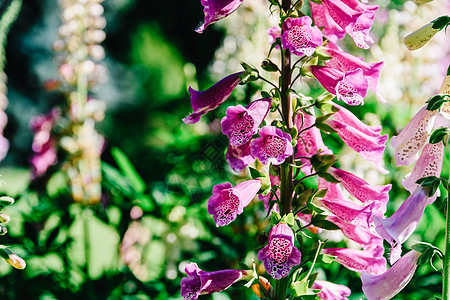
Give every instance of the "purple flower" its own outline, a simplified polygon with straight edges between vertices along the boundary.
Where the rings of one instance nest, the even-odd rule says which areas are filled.
[[[325,300],[348,300],[347,296],[351,295],[351,291],[347,286],[335,284],[327,281],[317,280],[315,280],[312,289],[319,289],[321,290],[317,295],[320,299]]]
[[[294,54],[300,56],[305,55],[310,56],[314,53],[316,48],[322,45],[322,34],[321,30],[316,27],[313,27],[311,18],[307,16],[299,18],[289,18],[285,19],[282,26],[283,28],[282,41],[282,45],[284,49],[289,49]]]
[[[368,86],[368,80],[363,75],[363,70],[359,68],[355,70],[343,72],[330,67],[314,65],[309,67],[313,74],[325,89],[334,95],[336,95],[338,100],[341,100],[350,105],[356,105],[363,104],[364,98],[367,94]]]
[[[275,26],[275,27],[268,28],[266,32],[270,35],[269,43],[272,44],[276,41],[277,38],[281,38],[281,29],[279,26]],[[276,45],[275,48],[278,49],[280,48],[279,45]]]
[[[414,167],[412,172],[402,181],[402,184],[411,194],[419,185],[415,183],[419,179],[423,177],[434,176],[439,177],[441,173],[442,169],[444,154],[444,146],[442,142],[435,144],[426,144],[421,153]],[[429,205],[435,200],[439,193],[437,193],[428,200]]]
[[[250,142],[247,142],[247,143],[240,146],[234,146],[230,144],[226,153],[226,159],[231,168],[236,172],[241,172],[245,167],[251,163],[255,162],[256,159],[251,155],[250,144]]]
[[[426,110],[426,106],[423,106],[416,114],[402,131],[400,134],[391,138],[391,144],[395,151],[394,155],[396,160],[397,166],[402,165],[409,165],[418,158],[418,153],[426,143],[433,127],[437,112],[438,111],[430,111]]]
[[[319,203],[336,216],[349,223],[354,225],[369,228],[375,211],[380,211],[380,203],[374,202],[366,206],[362,206],[347,198],[343,193],[339,185],[338,184],[330,183],[319,177],[319,189],[327,189],[327,192],[324,198],[319,200]]]
[[[420,253],[416,251],[412,250],[407,253],[388,270],[382,274],[378,275],[371,275],[364,272],[361,274],[362,286],[363,291],[368,300],[387,300],[392,298],[402,290],[409,282],[413,276],[417,267],[417,263]]]
[[[273,126],[263,126],[259,131],[260,137],[255,139],[251,142],[251,152],[253,156],[259,159],[261,163],[266,164],[270,162],[275,165],[278,165],[284,162],[286,158],[293,154],[293,148],[291,142],[291,136],[279,129]]]
[[[386,210],[386,205],[389,200],[389,192],[392,186],[391,184],[380,186],[371,184],[351,173],[338,169],[332,167],[329,169],[329,173],[342,182],[339,183],[351,194],[360,201],[365,204],[370,204],[376,202],[380,204],[378,214],[383,215]]]
[[[376,226],[376,230],[384,239],[390,243],[393,248],[394,248],[398,251],[394,251],[394,255],[391,255],[391,263],[393,263],[399,258],[400,252],[400,245],[408,239],[415,230],[424,212],[425,206],[426,208],[428,198],[427,191],[419,186],[404,202],[400,207],[390,218],[384,219],[374,216],[373,220]]]
[[[242,4],[243,0],[201,0],[201,3],[204,7],[204,23],[196,29],[196,32],[201,33],[204,31],[207,26],[228,16],[233,12]]]
[[[300,132],[299,137],[297,144],[297,148],[296,157],[311,157],[315,154],[322,150],[321,154],[332,154],[332,151],[326,147],[323,141],[321,136],[320,131],[317,127],[312,127],[302,132],[301,131],[311,126],[315,123],[315,117],[305,113],[301,112],[294,117],[294,122],[299,132]],[[300,158],[303,165],[301,169],[307,175],[311,174],[311,169],[312,167],[308,159],[304,158]]]
[[[369,161],[374,162],[377,168],[381,173],[385,174],[390,173],[382,166],[383,162],[383,155],[385,148],[385,144],[388,138],[387,134],[383,136],[370,136],[355,128],[345,123],[334,120],[327,120],[325,123],[332,127],[337,133],[344,142],[346,144],[351,148],[357,152],[363,158]]]
[[[357,272],[365,272],[376,275],[380,274],[386,271],[386,260],[383,256],[384,251],[384,247],[380,246],[375,249],[369,250],[361,250],[345,248],[328,248],[322,249],[321,253],[333,256],[335,257],[335,261],[339,263],[350,270]]]
[[[226,115],[221,122],[222,132],[229,137],[230,145],[236,146],[240,146],[250,141],[252,135],[258,131],[258,128],[266,116],[270,108],[271,104],[270,98],[264,98],[250,103],[246,108],[241,105],[227,107]]]
[[[365,5],[357,1],[327,0],[322,1],[328,12],[335,22],[351,36],[358,47],[365,49],[369,49],[368,43],[372,43],[373,41],[369,34],[378,6]]]
[[[327,220],[330,221],[339,227],[344,235],[348,238],[357,243],[361,245],[364,250],[369,250],[374,249],[378,247],[383,246],[383,239],[379,236],[371,232],[372,231],[368,228],[351,224],[346,222],[342,220],[338,217],[332,215],[327,217]]]
[[[333,106],[339,109],[339,111],[333,114],[334,120],[344,123],[354,128],[356,128],[361,132],[369,136],[379,137],[382,127],[380,126],[369,126],[362,122],[351,112],[345,108],[335,103],[332,103]]]
[[[198,267],[196,263],[190,263],[185,267],[185,271],[188,276],[181,279],[181,295],[186,300],[196,300],[200,294],[211,294],[225,290],[237,281],[249,278],[252,276],[252,271],[238,270],[229,269],[212,272],[203,271]]]
[[[201,116],[213,110],[219,106],[225,101],[226,101],[233,91],[236,86],[241,82],[240,75],[244,72],[239,72],[230,75],[222,79],[216,83],[208,89],[204,91],[197,91],[189,87],[189,92],[191,96],[191,103],[193,110],[192,114],[183,119],[183,122],[187,124],[193,124],[199,121]]]
[[[213,195],[209,198],[208,205],[208,213],[212,215],[217,226],[225,226],[235,220],[237,215],[242,213],[244,208],[248,205],[258,192],[261,186],[261,181],[256,179],[242,182],[233,187],[229,182],[213,186]]]
[[[314,21],[315,25],[321,28],[323,27],[322,32],[330,41],[335,42],[340,39],[344,38],[346,31],[339,26],[333,19],[330,14],[326,6],[319,4],[313,3],[315,2],[310,1],[310,5],[312,17]]]
[[[368,88],[375,92],[381,102],[386,102],[377,91],[378,80],[379,80],[381,73],[381,67],[383,66],[383,62],[375,63],[370,63],[364,62],[363,58],[355,57],[345,52],[338,49],[326,48],[324,50],[332,59],[325,61],[325,65],[334,68],[343,72],[354,71],[352,70],[361,69],[363,72],[363,76],[367,79],[368,83]]]
[[[292,266],[300,264],[301,260],[301,253],[294,245],[294,234],[291,228],[286,223],[279,223],[271,229],[269,236],[268,244],[258,252],[258,259],[263,261],[267,272],[275,279],[279,279],[287,276],[291,270]]]

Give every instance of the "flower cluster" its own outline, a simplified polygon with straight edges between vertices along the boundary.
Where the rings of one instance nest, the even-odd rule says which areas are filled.
[[[264,71],[279,74],[278,85],[263,77],[258,69],[243,63],[245,71],[228,75],[203,92],[189,88],[193,113],[182,120],[187,124],[197,123],[202,116],[224,104],[238,85],[260,80],[271,85],[270,90],[262,92],[264,98],[253,101],[246,105],[229,106],[221,122],[222,133],[228,137],[229,143],[225,158],[231,168],[246,179],[234,186],[228,182],[215,185],[208,201],[208,210],[217,226],[227,226],[238,217],[258,194],[271,218],[271,227],[261,239],[264,243],[257,256],[278,287],[290,286],[292,296],[299,297],[307,293],[314,293],[321,299],[347,299],[351,291],[346,287],[310,277],[319,254],[332,257],[336,262],[353,271],[362,273],[363,290],[368,299],[388,299],[405,287],[414,273],[418,255],[415,250],[401,257],[401,244],[412,234],[427,204],[433,202],[436,196],[429,195],[430,188],[419,186],[416,181],[425,176],[439,176],[442,167],[443,143],[427,143],[432,127],[449,125],[444,113],[450,111],[450,104],[444,103],[440,111],[423,109],[398,137],[392,139],[397,163],[404,165],[418,159],[413,171],[402,183],[412,194],[392,217],[384,218],[392,184],[375,185],[350,172],[336,167],[337,157],[322,139],[321,132],[335,134],[351,149],[368,162],[372,162],[381,174],[388,173],[382,161],[388,135],[381,135],[381,126],[369,126],[357,118],[345,105],[363,105],[369,90],[374,92],[380,102],[386,102],[377,89],[383,62],[369,63],[344,51],[338,43],[347,33],[359,48],[368,49],[372,41],[370,31],[378,6],[366,4],[355,0],[323,0],[310,2],[311,18],[300,11],[303,2],[294,8],[289,1],[270,3],[281,12],[279,26],[268,29],[271,45],[268,57],[260,64]],[[186,299],[195,299],[201,294],[224,290],[243,277],[243,271],[231,270],[203,272],[193,262],[186,267],[187,278],[181,280],[182,294]],[[305,230],[315,233],[328,229],[338,230],[360,248],[326,247],[319,240],[315,256],[308,253],[299,233]],[[202,1],[206,20],[196,31],[201,32],[210,24],[228,16],[241,5],[242,1]],[[302,95],[293,89],[297,78],[313,76],[327,91],[316,99]],[[262,284],[255,291],[262,298],[261,286],[265,288],[265,296],[275,299],[286,299],[286,292],[279,288],[272,290],[270,284]],[[392,246],[390,262],[393,266],[388,269],[383,246],[384,239]],[[317,189],[312,189],[302,181],[310,177],[318,177]],[[280,54],[280,66],[272,61],[271,53]],[[302,268],[308,261],[312,262],[307,273]],[[298,60],[291,64],[291,59],[296,56]],[[250,172],[247,167],[252,164]]]

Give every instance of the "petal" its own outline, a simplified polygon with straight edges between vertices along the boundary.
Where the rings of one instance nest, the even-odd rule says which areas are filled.
[[[426,106],[423,106],[416,114],[407,125],[400,133],[400,134],[391,138],[391,144],[395,151],[394,155],[396,160],[397,166],[402,165],[409,165],[418,158],[418,153],[425,144],[432,129],[437,112],[438,111],[430,111],[426,110]]]
[[[334,256],[336,261],[344,266],[350,270],[357,272],[365,272],[376,275],[380,274],[386,271],[386,260],[383,256],[384,248],[380,247],[371,251],[345,248],[328,248],[322,249],[321,253],[329,255]]]
[[[248,165],[252,163],[256,160],[251,154],[250,145],[250,141],[245,144],[238,146],[229,145],[228,149],[226,153],[226,159],[231,168],[236,172],[241,172]]]
[[[204,13],[205,17],[204,19],[204,23],[196,29],[196,32],[201,33],[204,31],[207,26],[215,22],[224,18],[236,10],[241,4],[243,0],[202,0],[201,2],[204,7]]]
[[[345,73],[335,69],[328,67],[313,65],[310,68],[311,72],[322,85],[326,90],[334,95],[336,95],[336,88],[339,82],[344,79]]]
[[[201,281],[201,285],[200,294],[210,294],[218,292],[225,290],[233,284],[243,278],[243,276],[248,274],[248,271],[240,270],[226,269],[228,270],[223,270],[211,272],[199,271],[199,276]]]
[[[355,70],[345,72],[344,78],[337,84],[336,89],[336,95],[338,99],[343,101],[349,105],[356,105],[363,104],[364,97],[367,95],[368,85],[368,80],[363,76],[363,72],[360,68]]]
[[[252,102],[246,107],[248,111],[249,115],[253,116],[254,124],[253,133],[256,133],[259,126],[260,126],[267,115],[270,109],[271,105],[271,98],[264,98]]]
[[[239,198],[240,202],[240,209],[238,213],[242,212],[243,208],[247,206],[257,194],[261,187],[261,181],[257,179],[253,179],[255,180],[250,180],[242,182],[238,184],[232,189],[234,194]]]
[[[333,113],[333,118],[337,121],[344,123],[350,126],[367,135],[375,137],[379,137],[382,126],[371,126],[367,125],[359,120],[354,114],[345,108],[335,103],[332,103],[333,106],[340,110],[334,114]]]
[[[319,280],[315,280],[312,289],[319,289],[321,290],[317,295],[320,299],[325,300],[348,300],[347,296],[350,296],[351,292],[351,291],[347,286],[335,284],[327,281]]]
[[[197,91],[189,87],[189,92],[191,96],[191,104],[194,112],[190,115],[183,119],[183,122],[187,124],[192,124],[198,122],[201,116],[213,110],[219,106],[226,101],[233,91],[236,86],[241,82],[240,75],[244,72],[239,72],[230,75],[222,79],[216,83],[210,88],[204,91]]]
[[[368,300],[387,300],[392,298],[402,290],[409,282],[413,276],[417,266],[417,261],[420,255],[417,251],[412,250],[406,254],[399,260],[388,270],[384,273],[376,276],[365,273],[361,273],[362,287],[363,291]]]

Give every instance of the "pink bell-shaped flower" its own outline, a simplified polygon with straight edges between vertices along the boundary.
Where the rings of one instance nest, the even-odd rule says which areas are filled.
[[[288,18],[284,20],[283,25],[283,34],[281,38],[283,49],[290,49],[291,53],[300,56],[305,55],[310,56],[314,53],[316,48],[322,45],[322,34],[321,30],[316,27],[312,26],[312,21],[310,17],[306,16],[299,18]]]
[[[286,158],[293,155],[293,149],[291,141],[291,136],[279,129],[273,126],[263,126],[259,131],[260,137],[255,139],[251,142],[251,152],[253,156],[259,159],[261,163],[266,164],[270,162],[275,165],[278,165],[284,162]]]
[[[204,23],[196,29],[196,32],[201,33],[204,31],[207,26],[226,17],[232,13],[242,4],[243,0],[201,0],[201,3],[204,7]]]
[[[301,253],[294,245],[294,234],[291,228],[286,223],[279,223],[272,228],[269,235],[268,245],[267,245],[258,252],[258,259],[263,261],[267,272],[275,279],[279,279],[287,276],[294,265],[300,264],[301,260]]]

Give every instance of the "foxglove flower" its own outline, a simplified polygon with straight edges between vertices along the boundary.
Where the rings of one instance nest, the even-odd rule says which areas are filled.
[[[371,275],[364,272],[361,274],[362,286],[363,291],[368,300],[387,300],[392,298],[402,290],[409,282],[413,276],[417,267],[417,263],[420,253],[412,249],[401,258],[388,270],[384,273],[379,275]]]
[[[183,119],[183,122],[187,124],[193,124],[199,121],[201,116],[213,110],[219,106],[225,101],[226,101],[233,91],[236,86],[241,82],[240,75],[244,72],[239,72],[230,75],[222,79],[216,83],[208,89],[204,91],[197,91],[189,87],[189,92],[191,96],[191,103],[193,110],[192,114]]]
[[[275,43],[277,38],[281,38],[281,29],[279,26],[275,26],[270,28],[266,31],[269,36],[270,36],[269,43],[271,44]],[[275,48],[278,49],[280,48],[279,45],[276,45]]]
[[[333,106],[339,109],[339,111],[333,114],[334,120],[344,123],[354,128],[356,128],[361,132],[369,136],[379,137],[382,127],[380,126],[371,126],[367,125],[359,120],[354,114],[345,108],[335,103],[332,103]]]
[[[300,133],[299,138],[297,144],[297,148],[296,157],[311,157],[321,151],[321,154],[332,154],[332,151],[326,147],[323,141],[321,136],[320,131],[317,127],[312,127],[306,130],[303,130],[311,126],[315,123],[315,117],[301,112],[294,117],[294,123]],[[307,175],[311,174],[311,169],[312,167],[308,159],[300,158],[303,165],[301,169]]]
[[[442,142],[435,144],[426,144],[421,153],[417,161],[414,166],[413,171],[402,181],[402,185],[411,193],[420,185],[415,182],[419,179],[423,177],[433,176],[440,177],[440,173],[441,174],[444,156],[444,146]],[[435,200],[438,195],[436,194],[428,200],[429,205]]]
[[[380,186],[371,184],[351,173],[338,169],[332,167],[327,171],[337,179],[340,180],[340,184],[351,194],[360,201],[365,204],[369,204],[375,202],[380,204],[378,213],[382,215],[386,212],[386,205],[389,200],[389,192],[392,186],[391,184],[384,185]]]
[[[419,49],[425,45],[433,36],[441,30],[440,28],[433,28],[434,23],[435,19],[434,21],[427,24],[415,31],[407,35],[404,39],[404,44],[410,51]]]
[[[346,248],[328,248],[322,249],[321,253],[336,257],[335,258],[335,261],[339,263],[348,269],[357,272],[366,272],[370,274],[378,275],[384,273],[386,270],[386,260],[383,256],[384,251],[384,247],[380,246],[375,249],[369,250],[361,250]]]
[[[323,28],[322,32],[330,41],[335,42],[340,39],[344,38],[346,33],[345,29],[343,29],[334,21],[325,5],[317,4],[311,1],[310,0],[310,5],[312,17],[316,26],[320,28]]]
[[[386,102],[377,91],[378,81],[380,77],[381,73],[381,67],[383,66],[383,62],[375,63],[370,63],[364,62],[363,58],[356,57],[352,55],[338,49],[325,48],[325,53],[329,55],[332,59],[325,61],[325,65],[334,68],[343,72],[354,71],[352,70],[361,69],[363,72],[363,76],[367,79],[368,83],[368,88],[376,93],[377,96],[381,102]]]
[[[327,217],[327,220],[333,223],[339,227],[344,235],[348,238],[357,243],[361,245],[364,250],[369,250],[374,249],[378,247],[383,247],[383,239],[379,236],[371,232],[369,228],[354,225],[346,222],[335,216],[332,215]]]
[[[242,182],[233,187],[229,182],[213,186],[213,195],[209,198],[208,205],[208,213],[212,215],[217,226],[225,226],[235,220],[237,215],[242,213],[244,208],[248,205],[258,192],[261,186],[261,181],[256,179]]]
[[[256,160],[251,154],[250,146],[250,142],[248,142],[240,146],[234,146],[230,144],[226,153],[226,159],[231,168],[236,172],[241,172],[248,165],[252,163]]]
[[[337,100],[341,100],[350,105],[356,105],[363,104],[364,98],[367,94],[368,88],[368,80],[363,75],[363,70],[359,68],[355,70],[343,72],[330,67],[314,65],[309,68],[313,74],[326,90],[332,94],[337,96]]]
[[[325,300],[348,300],[347,296],[350,296],[351,292],[351,291],[347,286],[335,284],[327,281],[319,280],[315,280],[312,289],[320,289],[321,291],[317,293],[317,295],[320,299]]]
[[[400,207],[390,218],[384,219],[374,216],[373,220],[376,226],[376,230],[385,240],[389,242],[394,249],[393,256],[391,253],[391,263],[394,263],[398,259],[400,254],[401,254],[400,249],[401,244],[407,240],[415,230],[424,212],[425,207],[427,204],[428,197],[427,192],[424,188],[418,187],[404,202]]]
[[[394,155],[397,165],[409,165],[418,158],[418,153],[425,144],[432,130],[437,111],[428,111],[424,105],[416,114],[402,131],[400,134],[391,138],[391,144],[395,151]]]
[[[204,23],[196,29],[196,32],[201,33],[204,31],[207,26],[226,17],[232,13],[242,4],[243,0],[201,0],[201,3],[204,7]]]
[[[237,281],[241,280],[250,279],[252,276],[252,271],[248,270],[236,270],[230,269],[211,272],[202,271],[197,265],[196,263],[190,263],[185,267],[185,271],[188,277],[184,277],[181,281],[181,295],[186,300],[194,300],[198,299],[198,296],[202,294],[211,294],[225,290]]]
[[[369,205],[362,206],[347,198],[343,193],[339,185],[334,183],[330,183],[320,177],[318,183],[318,189],[327,189],[327,192],[324,198],[317,201],[324,207],[336,216],[345,221],[351,224],[368,228],[372,222],[374,211],[380,211],[379,205],[381,204],[374,202]]]
[[[368,43],[372,43],[373,41],[369,34],[378,6],[365,5],[357,1],[326,0],[321,1],[327,7],[328,12],[335,22],[351,36],[357,46],[364,49],[368,49],[369,47]]]
[[[250,141],[252,135],[258,131],[258,128],[266,116],[270,108],[271,104],[270,98],[264,98],[250,103],[246,108],[241,105],[227,107],[226,116],[221,120],[222,133],[229,136],[230,145],[236,146],[240,146]]]
[[[273,126],[263,126],[259,131],[260,137],[255,139],[251,142],[251,152],[253,156],[259,159],[261,163],[266,164],[270,162],[275,165],[278,165],[284,162],[287,157],[292,156],[293,152],[293,148],[291,142],[291,136],[279,129]]]
[[[294,245],[294,234],[291,228],[286,223],[279,223],[272,228],[270,232],[268,244],[258,252],[258,259],[263,261],[267,272],[275,279],[280,279],[287,276],[291,270],[292,266],[300,264],[301,260],[301,253]]]
[[[314,53],[316,48],[322,45],[322,34],[321,30],[316,27],[313,27],[311,18],[307,16],[299,18],[289,18],[285,19],[282,26],[283,28],[283,34],[281,39],[283,48],[288,49],[294,54],[300,56],[305,55],[310,56]]]
[[[336,131],[339,136],[348,146],[354,150],[363,158],[369,161],[374,162],[377,168],[381,173],[385,174],[390,173],[382,166],[383,160],[383,155],[385,148],[385,144],[388,138],[388,135],[380,136],[370,136],[355,128],[345,123],[334,120],[327,120],[325,123],[332,127]]]

